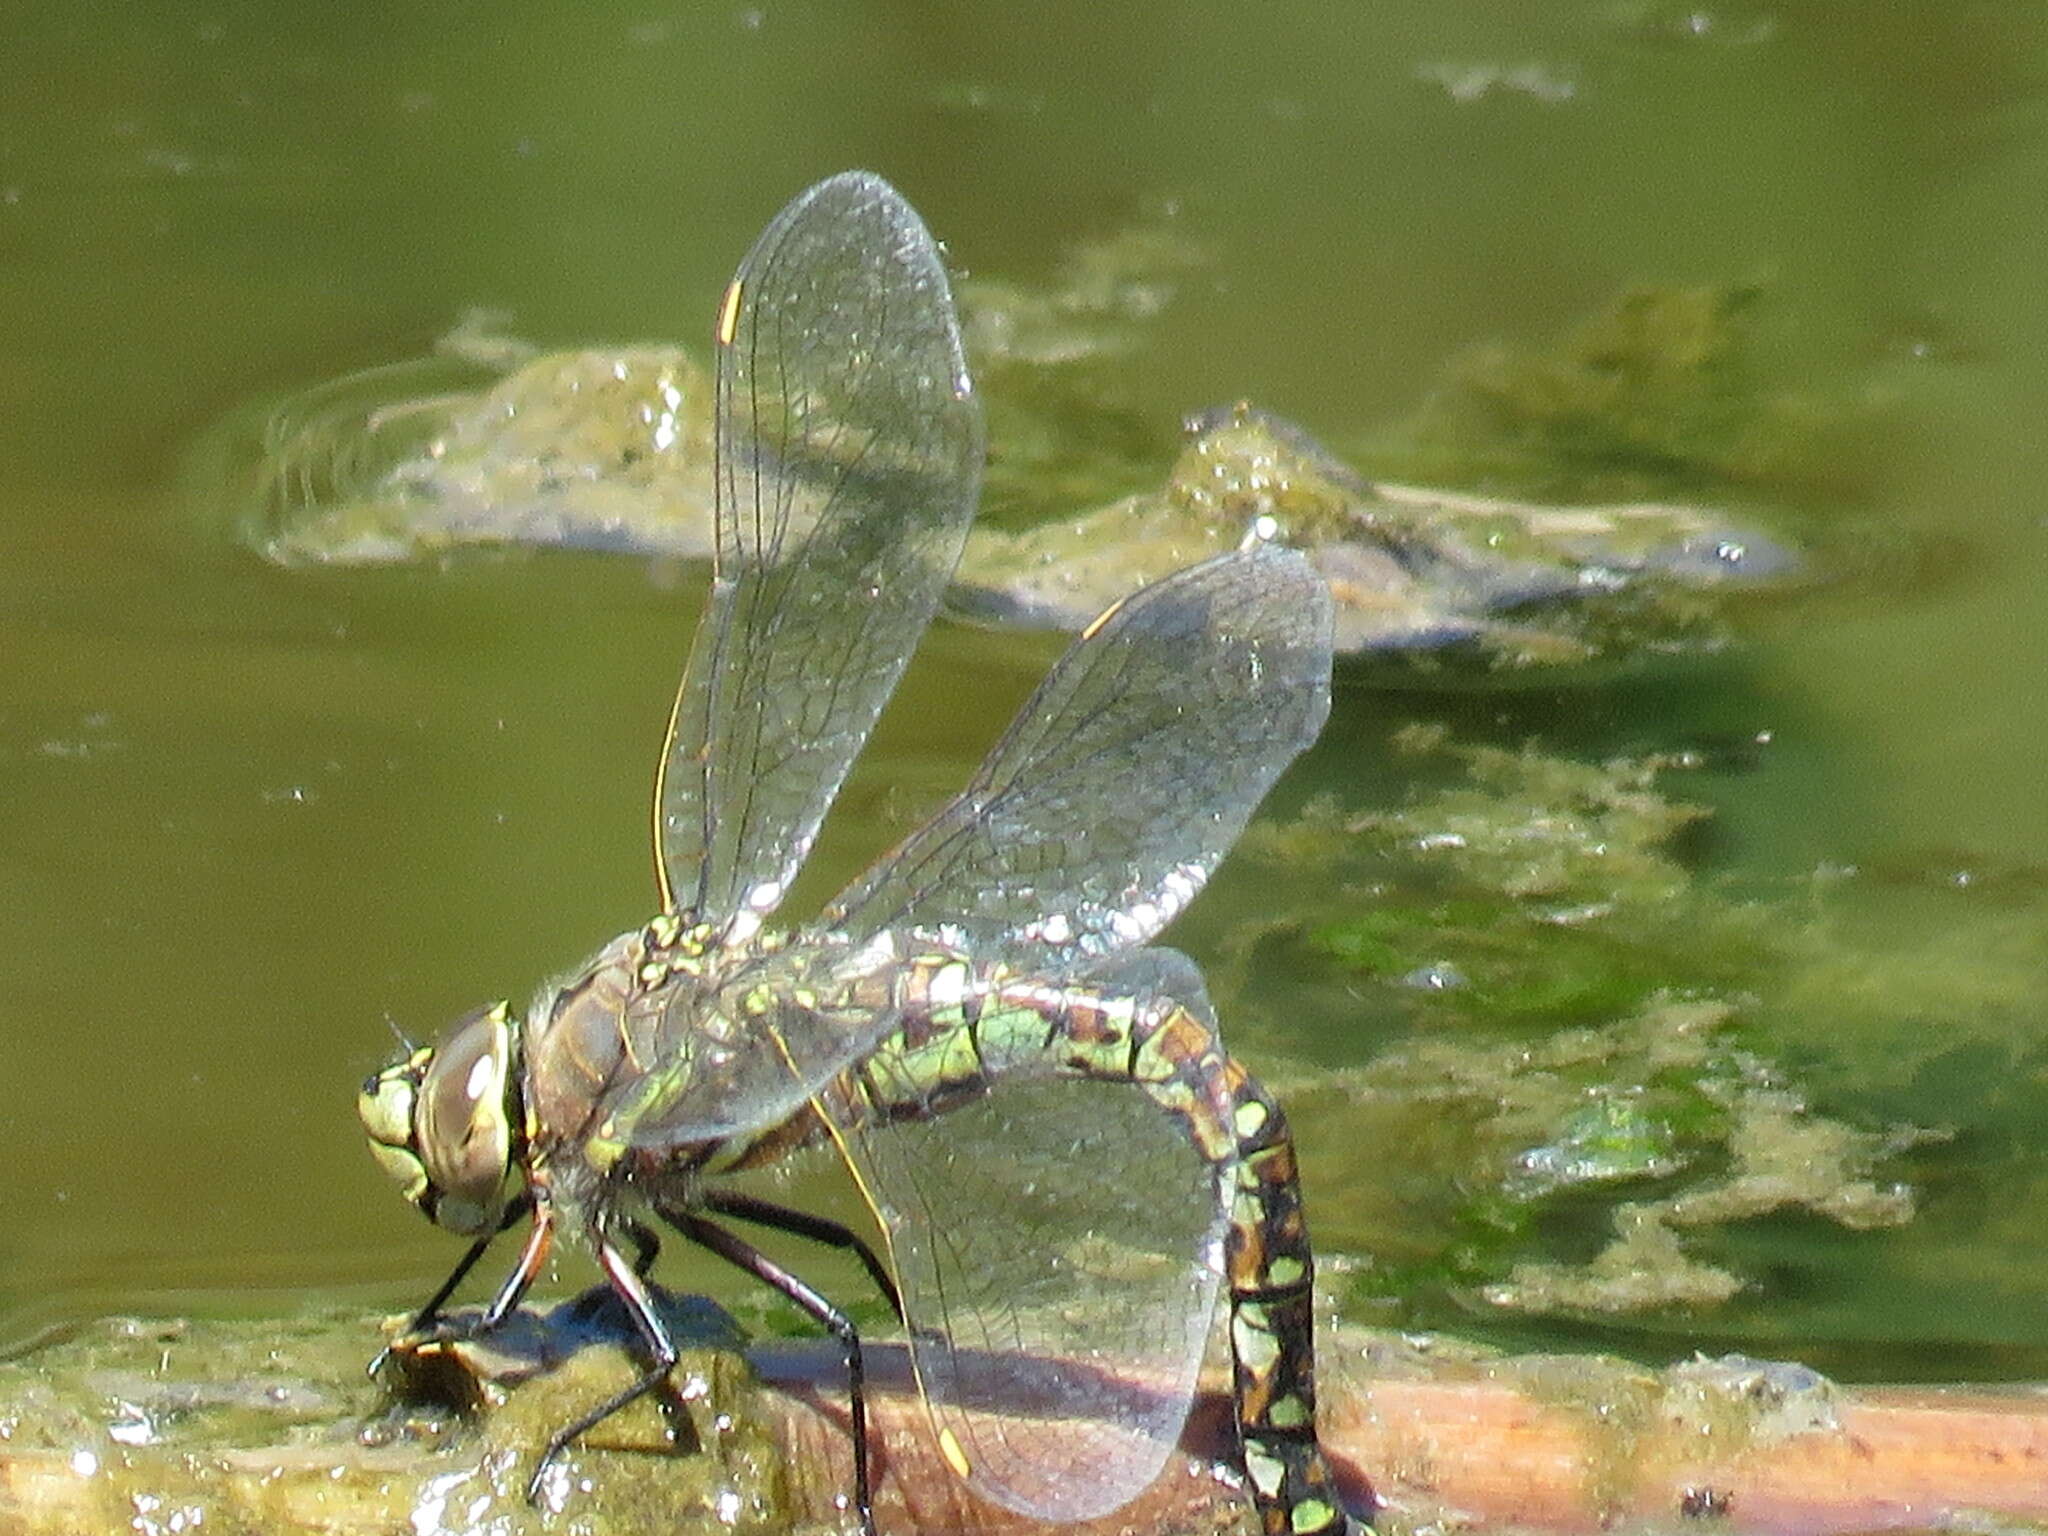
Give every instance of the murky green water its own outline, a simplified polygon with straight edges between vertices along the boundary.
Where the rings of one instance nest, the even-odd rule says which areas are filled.
[[[1543,348],[1636,284],[1760,283],[1772,316],[1756,387],[1862,424],[1828,460],[1721,489],[1818,548],[1814,583],[1744,611],[1725,653],[1491,690],[1386,666],[1345,672],[1331,732],[1275,801],[1281,819],[1321,796],[1347,832],[1292,844],[1276,821],[1181,930],[1212,971],[1238,1049],[1296,1090],[1320,1237],[1360,1266],[1339,1291],[1361,1315],[1662,1355],[1732,1344],[1871,1376],[2048,1375],[2048,1323],[2036,1302],[2048,1160],[2038,1133],[2048,1089],[2048,796],[2041,795],[2048,326],[2037,300],[2048,43],[2035,8],[1595,4],[1279,6],[1212,15],[1147,4],[1049,13],[1003,6],[443,7],[330,23],[264,7],[18,7],[6,22],[0,134],[0,1078],[0,1335],[111,1307],[283,1309],[316,1292],[409,1301],[452,1254],[383,1187],[356,1134],[349,1096],[391,1039],[533,982],[647,913],[646,780],[702,576],[559,552],[352,571],[275,569],[238,542],[189,457],[211,425],[251,400],[414,354],[479,305],[543,344],[702,336],[723,276],[787,194],[850,164],[890,175],[976,275],[1043,283],[1071,245],[1163,217],[1202,257],[1097,382],[1163,474],[1180,413],[1242,395],[1364,453],[1477,347]],[[1507,943],[1475,875],[1418,866],[1409,845],[1473,778],[1465,758],[1396,753],[1392,733],[1414,722],[1567,760],[1698,752],[1646,791],[1713,810],[1611,879],[1599,862],[1641,824],[1597,821],[1556,891],[1614,905],[1550,946]],[[1843,1133],[1939,1126],[1949,1140],[1869,1153],[1858,1177],[1915,1186],[1912,1221],[1860,1230],[1807,1203],[1685,1229],[1686,1255],[1737,1280],[1733,1297],[1607,1317],[1506,1312],[1485,1297],[1523,1265],[1591,1260],[1618,1204],[1693,1196],[1740,1171],[1756,1095],[1783,1090]],[[1733,1007],[1724,1035],[1676,1067],[1649,1067],[1612,1033],[1543,1091],[1651,1104],[1685,1163],[1517,1203],[1476,1187],[1545,1137],[1469,1106],[1552,1101],[1486,1075],[1487,1052],[1634,1019],[1660,982]],[[962,776],[1058,644],[941,626],[819,850],[814,888],[829,891]],[[1432,1118],[1411,1093],[1422,1049],[1456,1050],[1461,1110]],[[1425,960],[1471,981],[1436,998],[1395,980]],[[1513,774],[1495,803],[1557,813]],[[1373,830],[1356,818],[1406,805],[1416,821]]]

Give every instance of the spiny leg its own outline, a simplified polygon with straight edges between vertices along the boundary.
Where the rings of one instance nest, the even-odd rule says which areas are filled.
[[[540,1272],[551,1249],[555,1219],[552,1204],[536,1193],[531,1203],[533,1222],[517,1261],[477,1324],[476,1332],[487,1332],[498,1327],[517,1307]]]
[[[532,1209],[531,1198],[523,1194],[507,1211],[496,1230],[476,1239],[434,1293],[416,1312],[397,1341],[380,1349],[368,1364],[367,1373],[374,1380],[390,1358],[398,1341],[415,1342],[435,1322],[448,1299],[461,1284],[497,1237]]]
[[[570,1444],[598,1424],[669,1380],[680,1353],[657,1313],[641,1276],[615,1247],[601,1219],[591,1221],[588,1231],[592,1246],[610,1284],[638,1328],[654,1362],[637,1380],[553,1434],[546,1446],[526,1487],[527,1502],[538,1505],[543,1481],[550,1465]]]
[[[644,1223],[630,1216],[612,1216],[608,1229],[623,1233],[635,1250],[631,1266],[635,1275],[653,1287],[651,1272],[660,1255],[661,1246],[659,1237]],[[616,1293],[593,1288],[573,1299],[568,1305],[568,1314],[580,1323],[586,1323],[601,1314],[606,1300],[616,1298]]]
[[[633,1271],[642,1280],[648,1279],[660,1253],[660,1238],[647,1225],[634,1218],[626,1217],[616,1221],[617,1227],[624,1232],[634,1248]]]
[[[632,1271],[649,1285],[650,1293],[658,1293],[659,1288],[651,1279],[651,1272],[660,1255],[661,1245],[658,1235],[644,1223],[630,1216],[613,1217],[612,1227],[624,1234],[634,1249]],[[668,1419],[677,1450],[687,1453],[701,1449],[701,1441],[684,1392],[672,1375],[666,1379],[662,1405]],[[582,1294],[569,1304],[569,1315],[580,1324],[589,1325],[601,1314],[607,1299],[616,1299],[616,1292],[592,1290]]]
[[[889,1302],[900,1323],[904,1321],[903,1308],[894,1279],[867,1241],[853,1230],[837,1222],[733,1191],[709,1190],[699,1196],[703,1207],[716,1213],[788,1233],[825,1245],[852,1251],[861,1262],[880,1293]]]
[[[877,1536],[872,1505],[863,1359],[858,1331],[849,1318],[813,1288],[743,1240],[686,1208],[656,1200],[653,1208],[685,1236],[775,1289],[817,1320],[844,1346],[847,1361],[850,1425],[854,1466],[855,1502],[863,1536]]]
[[[498,1234],[492,1233],[476,1240],[433,1294],[416,1312],[399,1337],[403,1340],[412,1340],[436,1320],[442,1307],[482,1257]],[[367,1373],[372,1380],[376,1379],[392,1356],[396,1345],[395,1341],[378,1350],[367,1366]]]

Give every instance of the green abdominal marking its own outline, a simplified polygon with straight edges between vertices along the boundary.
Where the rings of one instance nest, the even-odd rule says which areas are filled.
[[[1127,1084],[1172,1118],[1213,1175],[1219,1202],[1227,1208],[1223,1255],[1234,1371],[1233,1397],[1246,1463],[1266,1536],[1308,1536],[1347,1529],[1329,1470],[1316,1442],[1313,1342],[1313,1270],[1290,1131],[1281,1108],[1220,1045],[1213,1027],[1175,999],[1119,994],[1008,975],[999,968],[979,972],[963,959],[929,957],[907,961],[903,1023],[855,1073],[855,1118],[883,1122],[937,1116],[968,1099],[1000,1089],[1005,1078],[1048,1075]]]

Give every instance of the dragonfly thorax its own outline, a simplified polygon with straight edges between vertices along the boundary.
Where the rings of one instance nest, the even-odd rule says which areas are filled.
[[[734,923],[701,922],[688,913],[670,913],[614,940],[568,979],[545,986],[529,1011],[523,1046],[527,1146],[534,1163],[546,1166],[552,1194],[575,1204],[570,1182],[583,1172],[605,1180],[632,1176],[628,1163],[671,1176],[698,1165],[732,1134],[723,1111],[735,1101],[752,1105],[751,1083],[734,1083],[733,1062],[785,1078],[779,1058],[764,1054],[763,1025],[743,1005],[789,940],[754,924],[736,940]]]
[[[503,1002],[468,1013],[450,1026],[437,1042],[370,1076],[361,1090],[357,1107],[375,1158],[400,1185],[408,1199],[438,1225],[461,1235],[479,1236],[499,1229],[522,1188],[523,1114],[520,1101],[519,1029]]]

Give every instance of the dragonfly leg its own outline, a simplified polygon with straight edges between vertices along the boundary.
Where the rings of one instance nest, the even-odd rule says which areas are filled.
[[[853,1230],[837,1222],[730,1190],[710,1190],[700,1193],[701,1205],[713,1212],[853,1252],[901,1322],[905,1319],[902,1304],[892,1276],[867,1241]]]
[[[438,1288],[410,1320],[399,1339],[408,1341],[415,1339],[435,1321],[442,1307],[485,1253],[497,1234],[493,1233],[476,1240]],[[397,1341],[377,1351],[368,1365],[367,1373],[374,1381],[392,1356]]]
[[[554,1220],[553,1208],[547,1200],[536,1197],[531,1200],[532,1225],[517,1261],[479,1321],[476,1331],[487,1332],[500,1326],[521,1301],[542,1268],[552,1245]]]
[[[419,1308],[397,1341],[379,1350],[367,1367],[367,1374],[374,1380],[389,1360],[398,1342],[415,1343],[434,1325],[448,1299],[466,1278],[496,1238],[531,1210],[531,1200],[523,1196],[510,1207],[496,1230],[476,1240],[429,1299]]]
[[[848,1374],[849,1410],[854,1467],[855,1502],[863,1536],[877,1536],[872,1504],[863,1361],[858,1330],[849,1318],[816,1290],[740,1238],[689,1209],[657,1200],[653,1207],[683,1235],[765,1283],[796,1304],[826,1328],[845,1348]]]
[[[657,1313],[635,1264],[629,1263],[612,1243],[602,1221],[592,1221],[589,1233],[594,1251],[610,1283],[634,1321],[653,1359],[648,1369],[632,1383],[550,1436],[525,1490],[528,1502],[537,1506],[547,1470],[570,1444],[601,1422],[669,1381],[680,1352]],[[636,1241],[636,1250],[646,1252]]]
[[[617,1225],[624,1232],[634,1248],[633,1271],[641,1280],[647,1280],[660,1255],[660,1238],[647,1225],[629,1217],[618,1220]]]

